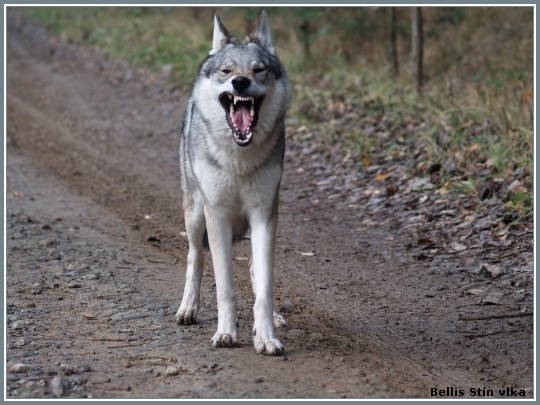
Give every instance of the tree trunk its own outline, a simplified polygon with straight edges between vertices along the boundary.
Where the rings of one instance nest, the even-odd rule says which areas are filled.
[[[396,12],[395,7],[389,7],[390,38],[389,55],[392,65],[393,73],[396,78],[399,74],[399,65],[397,49],[397,45],[396,16]]]
[[[423,37],[422,18],[421,7],[412,7],[412,67],[413,79],[418,93],[422,93],[423,75]]]
[[[310,42],[311,28],[310,23],[307,19],[304,19],[299,28],[301,33],[305,59],[308,61],[312,60],[311,59]]]

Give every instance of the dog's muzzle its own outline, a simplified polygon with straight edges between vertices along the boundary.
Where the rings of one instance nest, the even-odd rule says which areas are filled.
[[[241,76],[237,76],[232,81],[233,89],[240,94],[224,92],[219,96],[219,100],[225,111],[226,115],[226,120],[232,131],[235,142],[240,146],[246,146],[251,143],[253,136],[253,131],[257,123],[260,108],[264,99],[264,95],[254,96],[240,95],[250,86],[251,82],[249,78]]]

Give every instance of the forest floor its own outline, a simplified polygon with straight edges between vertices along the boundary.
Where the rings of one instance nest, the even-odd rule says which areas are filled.
[[[362,171],[354,168],[350,159],[320,143],[291,117],[288,122],[289,137],[282,186],[276,254],[275,302],[289,323],[277,332],[286,349],[284,357],[257,356],[251,342],[253,299],[248,271],[249,242],[235,244],[235,279],[240,321],[240,348],[213,350],[210,344],[217,318],[211,257],[207,251],[202,286],[202,305],[197,326],[178,326],[173,319],[182,295],[187,249],[183,226],[178,161],[179,132],[186,94],[163,81],[139,78],[129,67],[108,61],[96,51],[51,40],[43,30],[12,11],[7,26],[7,241],[6,293],[7,297],[7,398],[432,398],[435,391],[446,396],[533,396],[533,274],[532,221],[506,223],[500,203],[486,204],[480,213],[470,200],[433,193],[437,167],[420,176],[410,173],[408,156],[394,162],[370,162]]]

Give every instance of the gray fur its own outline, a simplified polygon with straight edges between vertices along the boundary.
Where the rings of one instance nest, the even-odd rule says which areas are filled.
[[[186,107],[180,149],[181,180],[186,229],[189,242],[188,264],[183,300],[176,316],[178,324],[196,323],[199,306],[199,294],[202,271],[202,239],[206,227],[212,253],[218,297],[218,330],[212,341],[214,347],[237,345],[237,316],[231,274],[231,245],[234,235],[252,228],[252,248],[260,250],[253,252],[252,280],[255,294],[255,327],[259,332],[254,342],[257,352],[280,354],[284,351],[281,343],[275,338],[271,320],[272,296],[268,291],[272,278],[274,249],[279,197],[279,190],[285,146],[285,116],[290,100],[290,92],[286,74],[274,51],[267,16],[263,11],[257,30],[242,42],[233,40],[219,18],[215,16],[212,49],[198,71],[191,96]]]

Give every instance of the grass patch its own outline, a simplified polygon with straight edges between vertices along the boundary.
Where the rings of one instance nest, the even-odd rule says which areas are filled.
[[[63,40],[98,47],[115,60],[122,60],[136,66],[147,67],[156,72],[166,65],[170,65],[172,69],[171,79],[185,84],[190,82],[200,63],[208,51],[209,37],[211,31],[208,25],[195,24],[178,10],[171,7],[40,7],[27,9],[27,14],[43,23],[55,34]],[[171,14],[175,15],[174,22]]]

